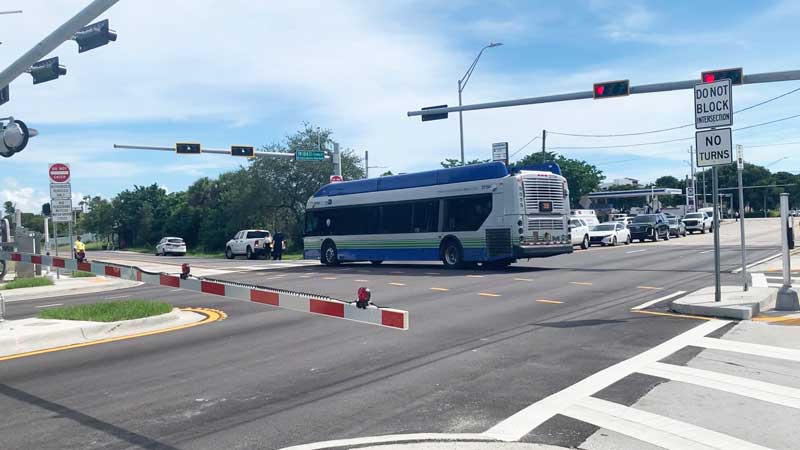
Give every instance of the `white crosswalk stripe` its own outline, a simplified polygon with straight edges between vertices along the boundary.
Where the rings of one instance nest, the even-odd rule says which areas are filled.
[[[483,434],[488,437],[508,441],[518,440],[557,414],[573,418],[665,449],[689,450],[764,450],[768,447],[717,431],[638,408],[601,399],[596,396],[601,390],[636,373],[663,378],[674,382],[690,384],[715,391],[771,403],[800,411],[800,389],[715,371],[660,362],[665,358],[687,347],[698,347],[786,361],[800,362],[800,350],[789,348],[738,341],[722,338],[708,338],[709,334],[731,322],[720,320],[711,320],[649,350],[601,371],[565,389],[536,402],[496,425]]]

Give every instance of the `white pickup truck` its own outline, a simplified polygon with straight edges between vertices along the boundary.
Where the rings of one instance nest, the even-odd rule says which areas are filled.
[[[227,259],[232,259],[238,255],[243,255],[250,259],[255,259],[264,254],[269,259],[272,238],[269,230],[253,230],[243,230],[239,232],[230,240],[226,243],[225,255]]]

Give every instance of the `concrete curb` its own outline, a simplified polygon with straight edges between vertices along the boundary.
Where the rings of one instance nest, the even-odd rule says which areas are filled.
[[[39,319],[33,318],[10,321],[0,323],[0,356],[6,356],[110,338],[120,337],[158,330],[200,321],[204,319],[203,315],[193,312],[173,308],[172,312],[156,316],[124,321],[110,322],[99,322]]]
[[[116,278],[94,277],[95,278],[75,279],[62,280],[53,286],[48,286],[6,290],[0,291],[3,295],[6,302],[12,302],[30,300],[51,297],[86,294],[102,292],[138,286],[143,283],[139,282]],[[100,282],[86,280],[106,280]]]
[[[774,308],[777,291],[769,288],[752,287],[747,292],[743,292],[741,286],[721,286],[722,297],[720,302],[714,302],[714,287],[707,287],[685,296],[671,302],[670,307],[673,311],[684,314],[743,320],[748,320],[764,311]]]

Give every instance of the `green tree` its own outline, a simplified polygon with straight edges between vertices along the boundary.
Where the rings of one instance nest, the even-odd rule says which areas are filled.
[[[10,201],[5,201],[4,204],[4,211],[6,216],[11,216],[15,215],[16,207],[14,203]]]
[[[461,160],[459,159],[446,158],[443,162],[440,163],[443,168],[451,168],[461,166]],[[490,161],[489,159],[474,159],[465,161],[465,165],[470,165],[477,164],[486,163]]]
[[[512,166],[519,167],[537,164],[541,164],[544,162],[556,162],[561,169],[563,175],[567,180],[570,191],[570,203],[573,208],[579,207],[579,200],[584,196],[597,189],[600,183],[605,177],[600,169],[593,165],[581,160],[566,157],[562,155],[552,152],[545,152],[544,158],[541,151],[537,151],[526,156]]]

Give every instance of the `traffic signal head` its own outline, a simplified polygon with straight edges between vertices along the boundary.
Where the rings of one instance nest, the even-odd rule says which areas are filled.
[[[49,203],[44,203],[42,206],[42,213],[43,215],[48,217],[51,216],[51,204]]]
[[[733,86],[734,85],[741,85],[743,80],[743,68],[732,68],[730,69],[725,69],[709,71],[705,71],[701,73],[701,79],[703,83],[708,83],[724,79],[730,79]]]
[[[111,41],[116,41],[117,37],[116,33],[112,30],[109,29],[109,22],[107,19],[87,26],[78,31],[72,38],[78,43],[80,53],[108,44]]]
[[[254,151],[254,146],[231,146],[231,155],[234,156],[248,157],[251,158],[255,156]]]
[[[59,76],[66,75],[67,71],[64,66],[59,65],[59,57],[54,57],[40,61],[31,66],[28,72],[33,76],[33,84],[37,84],[57,79]]]
[[[428,121],[444,119],[448,119],[448,114],[446,111],[445,113],[433,114],[423,114],[421,117],[421,121]],[[421,108],[422,111],[427,110],[443,108],[447,108],[449,106],[445,104],[446,105],[441,105],[426,107]]]
[[[201,145],[198,143],[176,143],[176,154],[201,154]]]
[[[630,87],[629,80],[619,80],[615,81],[596,83],[593,86],[593,99],[626,96],[630,95]]]
[[[2,139],[0,139],[0,156],[5,157],[9,157],[18,152],[22,151],[27,145],[29,138],[33,135],[24,122],[18,120],[14,120],[2,128]]]

